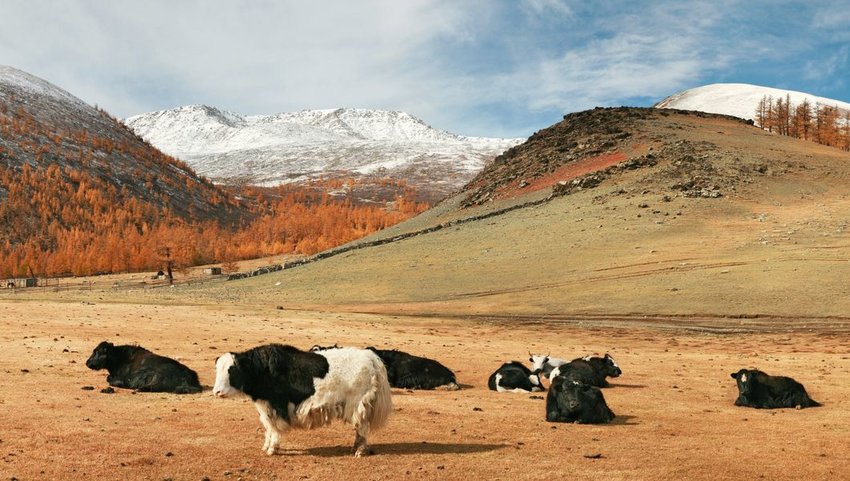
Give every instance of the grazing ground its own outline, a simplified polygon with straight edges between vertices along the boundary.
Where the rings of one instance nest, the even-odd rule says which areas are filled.
[[[88,282],[88,289],[40,288],[0,292],[0,479],[366,479],[817,480],[850,479],[850,302],[847,280],[850,272],[850,153],[808,142],[774,136],[730,118],[643,109],[614,109],[575,114],[498,159],[463,191],[428,212],[363,240],[394,239],[393,243],[350,251],[302,266],[238,281],[187,282],[173,287],[155,287],[132,275]],[[163,355],[177,357],[199,372],[203,384],[212,385],[216,356],[270,342],[390,347],[436,358],[457,372],[463,391],[394,392],[395,411],[388,427],[371,438],[377,455],[362,460],[349,457],[354,431],[343,425],[286,436],[287,450],[271,458],[260,452],[263,436],[254,406],[244,400],[219,400],[210,395],[102,394],[106,373],[86,370],[83,362],[100,340],[140,344]],[[604,395],[617,417],[609,426],[546,424],[542,396],[488,392],[485,380],[503,361],[527,359],[529,350],[564,357],[610,352],[625,372]],[[737,391],[730,374],[747,366],[798,379],[823,408],[761,411],[733,406]]]
[[[594,479],[598,480],[847,479],[850,475],[850,366],[846,330],[839,325],[814,331],[803,329],[741,333],[732,321],[715,324],[716,330],[685,329],[672,325],[647,326],[629,321],[515,323],[283,310],[265,306],[122,304],[108,292],[95,292],[91,299],[65,302],[0,299],[0,371],[0,479],[212,479]],[[268,342],[283,342],[306,348],[315,343],[390,346],[439,359],[457,372],[462,391],[394,392],[394,412],[388,427],[371,436],[376,455],[358,460],[349,456],[354,431],[341,424],[313,431],[294,431],[285,438],[286,451],[271,458],[260,451],[263,437],[254,407],[246,400],[216,400],[208,390],[199,395],[137,394],[125,390],[103,395],[106,372],[89,371],[84,364],[95,344],[105,339],[120,343],[138,343],[163,355],[174,356],[198,371],[205,387],[213,383],[215,357],[229,350],[240,350]],[[611,425],[593,426],[546,423],[543,400],[527,394],[488,392],[485,379],[503,360],[525,360],[528,350],[566,356],[611,352],[625,372],[603,394],[618,417]],[[751,365],[776,374],[793,374],[824,407],[802,410],[756,410],[733,406],[737,391],[729,373]]]

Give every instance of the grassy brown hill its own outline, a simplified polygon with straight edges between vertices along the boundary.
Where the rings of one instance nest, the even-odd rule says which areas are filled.
[[[327,305],[358,311],[520,318],[630,317],[697,318],[732,317],[736,324],[751,325],[763,317],[843,319],[850,308],[845,280],[850,272],[850,237],[846,231],[850,217],[850,153],[808,142],[776,136],[731,117],[677,111],[623,108],[595,110],[568,116],[563,122],[535,134],[528,142],[509,151],[474,180],[467,189],[420,216],[364,239],[362,243],[430,229],[434,231],[382,245],[355,250],[270,276],[230,284],[213,294],[217,298],[292,306]],[[185,293],[202,297],[212,295],[205,289]]]

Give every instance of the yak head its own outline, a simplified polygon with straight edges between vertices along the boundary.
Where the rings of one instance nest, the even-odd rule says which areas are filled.
[[[611,354],[606,353],[604,357],[605,363],[605,374],[610,377],[619,377],[622,373],[621,369],[610,355]]]
[[[242,393],[245,381],[245,375],[238,363],[234,353],[225,353],[216,360],[216,375],[215,384],[213,388],[213,394],[219,397],[231,397]]]
[[[112,343],[105,341],[103,341],[94,349],[91,355],[86,362],[87,367],[93,370],[106,369],[109,363],[109,359],[114,347]]]
[[[543,371],[545,366],[549,360],[549,355],[532,354],[529,351],[529,360],[532,366],[531,369],[532,373],[537,374]]]
[[[589,385],[575,381],[566,381],[560,386],[559,393],[563,400],[563,404],[568,408],[571,413],[579,412],[581,409],[583,404],[591,394],[592,389]]]
[[[754,383],[754,374],[759,371],[746,369],[741,369],[738,371],[731,374],[731,377],[736,380],[737,386],[741,396],[747,397],[751,391]]]

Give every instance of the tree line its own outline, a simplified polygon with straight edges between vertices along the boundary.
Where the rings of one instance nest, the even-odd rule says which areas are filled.
[[[807,98],[797,105],[791,102],[790,95],[776,98],[766,95],[760,99],[755,112],[755,124],[763,129],[783,135],[811,141],[845,150],[850,150],[850,111],[841,109],[836,106],[821,104],[812,104]]]
[[[20,235],[6,235],[0,243],[0,277],[25,276],[31,271],[43,276],[84,275],[155,270],[162,268],[162,258],[156,251],[167,246],[176,267],[221,263],[288,253],[311,254],[351,241],[402,221],[427,209],[429,205],[415,201],[415,192],[400,182],[396,182],[397,194],[389,203],[358,205],[350,199],[328,195],[337,182],[314,182],[309,185],[285,185],[274,189],[246,190],[241,194],[252,206],[253,218],[244,224],[227,226],[213,220],[188,220],[130,197],[118,200],[84,182],[76,183],[63,179],[62,170],[55,165],[32,168],[25,164],[21,173],[0,166],[0,185],[8,186],[6,199],[0,203],[0,215],[6,231]]]
[[[387,179],[355,180],[347,179],[319,180],[306,185],[286,185],[275,188],[225,188],[195,175],[187,165],[156,150],[118,124],[118,130],[99,135],[81,128],[59,128],[36,120],[25,108],[0,101],[0,256],[0,277],[25,276],[32,272],[39,276],[85,275],[158,270],[164,266],[160,251],[166,247],[176,268],[290,253],[312,254],[375,232],[425,210],[429,205],[417,201],[416,192],[401,181]],[[362,189],[376,188],[384,194],[384,203],[359,204],[346,195],[331,195],[352,186]]]

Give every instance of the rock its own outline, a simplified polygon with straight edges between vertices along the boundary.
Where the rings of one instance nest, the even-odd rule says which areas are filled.
[[[91,391],[95,389],[95,387],[94,386],[86,385],[81,387],[82,390]]]
[[[115,392],[114,388],[110,386],[111,387],[107,387],[101,390],[100,389],[100,393],[106,394],[110,394],[115,393]]]

